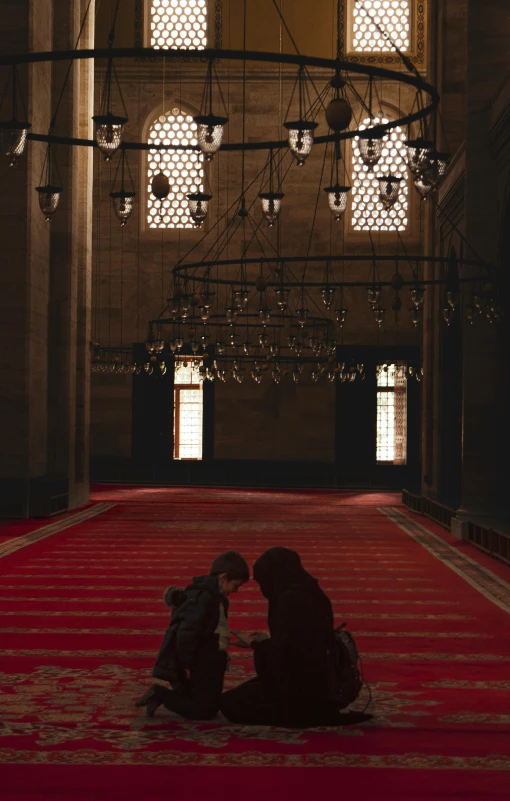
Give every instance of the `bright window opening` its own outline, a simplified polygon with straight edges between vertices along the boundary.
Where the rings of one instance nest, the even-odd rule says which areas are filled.
[[[405,364],[399,362],[392,364],[382,364],[377,366],[376,462],[385,464],[402,465],[406,464],[407,450],[407,388]]]
[[[408,224],[408,196],[409,190],[405,157],[406,155],[404,143],[408,136],[400,127],[395,127],[383,139],[383,146],[381,158],[372,170],[361,160],[357,136],[353,142],[352,175],[352,226],[355,231],[404,231]],[[389,175],[402,178],[399,193],[399,200],[389,209],[385,209],[379,201],[379,187],[378,176]],[[360,126],[360,131],[370,126],[370,119],[366,118]],[[376,117],[372,124],[387,123],[389,119]]]
[[[199,372],[200,365],[196,366],[193,362],[185,360],[176,360],[174,376],[174,459],[187,460],[202,460],[203,422],[203,399],[202,382]]]
[[[152,0],[150,7],[150,48],[203,49],[207,47],[207,0]]]
[[[171,148],[163,152],[154,149],[149,150],[147,166],[147,223],[150,228],[193,228],[194,224],[189,214],[186,194],[203,191],[203,158],[200,152],[175,150]],[[176,108],[155,120],[149,129],[148,144],[181,145],[197,145],[196,133],[197,127],[192,117]],[[170,191],[166,199],[162,201],[156,199],[151,192],[151,179],[161,171],[170,178]]]
[[[368,53],[373,52],[388,52],[394,49],[378,28],[385,31],[400,51],[405,52],[410,50],[411,22],[411,15],[410,0],[354,0],[352,11],[352,47],[353,51]]]

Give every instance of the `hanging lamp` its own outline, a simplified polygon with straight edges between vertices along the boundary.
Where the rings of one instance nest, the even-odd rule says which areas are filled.
[[[114,70],[113,59],[111,52],[114,42],[116,21],[119,8],[120,0],[117,1],[108,40],[108,47],[110,54],[108,58],[99,114],[92,117],[95,125],[95,138],[98,148],[102,152],[105,161],[109,162],[122,143],[124,126],[128,122],[128,117],[117,115],[112,112],[112,81],[115,77],[122,104],[124,106],[121,89]]]
[[[311,152],[314,140],[314,131],[318,127],[318,123],[304,119],[304,98],[306,87],[304,83],[303,72],[303,67],[299,66],[297,82],[299,97],[299,119],[295,121],[285,121],[284,126],[288,132],[288,140],[290,149],[296,159],[298,166],[303,166],[304,162]],[[295,89],[295,85],[289,104],[289,109],[292,102]]]
[[[379,188],[379,194],[378,196],[383,208],[387,210],[394,206],[399,197],[400,183],[401,185],[402,178],[391,175],[387,175],[385,176],[378,176]]]
[[[16,66],[12,66],[12,116],[10,121],[0,122],[0,131],[2,135],[2,146],[5,147],[5,154],[9,160],[9,167],[15,167],[25,150],[28,132],[31,127],[31,123],[18,121],[18,84]]]
[[[275,192],[273,184],[273,151],[271,148],[269,159],[269,191],[258,194],[262,204],[262,211],[263,215],[268,222],[269,227],[272,227],[280,214],[282,205],[282,201],[284,194],[279,191]]]
[[[133,212],[133,204],[136,193],[133,191],[126,191],[125,186],[125,166],[127,165],[129,174],[131,179],[125,150],[122,149],[120,165],[121,169],[121,187],[119,191],[112,191],[110,194],[115,214],[122,227],[126,225]],[[119,168],[118,166],[117,173]]]
[[[206,161],[211,161],[214,155],[220,148],[222,143],[224,132],[224,127],[228,122],[228,117],[224,116],[219,116],[213,113],[213,73],[214,65],[212,60],[209,60],[206,79],[202,101],[201,108],[207,108],[207,111],[193,118],[197,126],[197,140],[198,146]]]
[[[50,222],[59,205],[62,188],[58,171],[58,166],[55,161],[55,168],[59,179],[59,183],[52,183],[52,166],[53,168],[52,146],[51,141],[47,147],[46,157],[43,166],[43,174],[45,173],[46,183],[35,188],[38,193],[39,204],[41,211],[45,217],[46,222]]]

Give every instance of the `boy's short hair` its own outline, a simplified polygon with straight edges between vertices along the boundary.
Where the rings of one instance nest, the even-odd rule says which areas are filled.
[[[249,567],[246,561],[238,552],[232,551],[227,551],[216,558],[211,566],[210,573],[211,576],[226,573],[228,581],[239,580],[246,583],[250,577]]]

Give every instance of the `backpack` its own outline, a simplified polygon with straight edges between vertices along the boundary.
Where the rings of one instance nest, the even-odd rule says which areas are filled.
[[[331,658],[331,675],[332,697],[338,704],[339,708],[345,708],[355,701],[359,695],[364,682],[361,660],[352,634],[345,628],[347,624],[344,622],[334,630],[329,654]]]

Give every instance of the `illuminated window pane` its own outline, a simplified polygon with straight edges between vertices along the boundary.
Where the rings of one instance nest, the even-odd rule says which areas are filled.
[[[188,193],[203,191],[203,158],[201,153],[192,151],[179,151],[171,148],[165,151],[149,150],[148,165],[147,221],[150,228],[193,228],[194,224],[189,215],[187,197]],[[148,138],[149,144],[182,145],[196,145],[196,124],[191,116],[183,114],[176,108],[152,122]],[[169,177],[170,189],[168,197],[162,203],[151,194],[151,179],[160,171]]]
[[[207,47],[207,0],[153,0],[150,4],[150,44],[151,48],[203,49]]]
[[[408,224],[408,197],[409,189],[405,157],[406,155],[404,143],[408,136],[400,127],[395,127],[383,139],[383,148],[381,158],[372,170],[361,161],[357,136],[353,141],[352,176],[352,226],[355,231],[404,231]],[[399,199],[391,209],[384,209],[379,200],[379,183],[376,177],[389,174],[403,178],[400,185]],[[373,125],[389,121],[385,118],[375,117]],[[360,131],[369,126],[370,120],[366,118],[360,126]]]
[[[385,31],[397,47],[404,52],[410,50],[410,0],[354,0],[352,18],[352,36],[353,50],[361,52],[387,52],[393,49],[391,45],[378,29],[378,27]]]
[[[176,360],[174,376],[175,380],[174,389],[174,459],[202,459],[203,404],[203,396],[199,366],[185,360]]]
[[[377,369],[376,430],[376,461],[397,465],[406,463],[407,441],[407,390],[405,366],[401,363],[386,365],[379,365]]]

